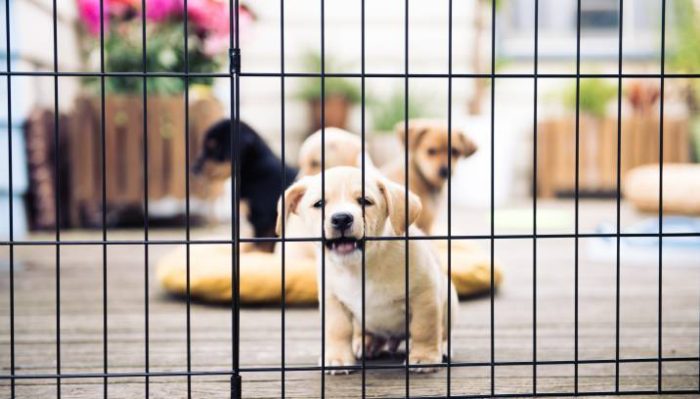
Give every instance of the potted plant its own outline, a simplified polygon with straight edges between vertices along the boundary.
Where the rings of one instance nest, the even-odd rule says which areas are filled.
[[[71,119],[69,152],[73,161],[71,179],[75,188],[71,201],[74,213],[81,216],[77,224],[91,225],[101,207],[101,163],[105,163],[108,175],[106,181],[108,221],[121,225],[119,214],[141,208],[143,197],[144,106],[147,111],[149,200],[174,199],[181,202],[187,194],[185,161],[186,157],[184,108],[189,107],[189,156],[195,156],[198,151],[203,133],[208,126],[224,115],[223,108],[210,91],[215,79],[196,75],[216,72],[226,66],[230,34],[229,2],[219,0],[189,0],[185,6],[185,0],[146,0],[146,9],[142,10],[142,0],[77,0],[80,19],[81,45],[89,70],[99,70],[103,56],[105,72],[168,73],[183,74],[186,70],[193,74],[186,79],[182,76],[147,77],[147,104],[143,104],[143,78],[139,76],[104,76],[104,93],[101,77],[88,77],[83,80],[86,94],[76,100]],[[209,186],[193,177],[190,192],[194,197],[207,198]],[[241,32],[253,22],[254,16],[244,5],[238,9]],[[101,157],[102,98],[104,94],[104,121],[105,159]],[[142,15],[145,15],[146,50],[142,48],[143,32]],[[184,90],[189,83],[189,104],[185,104]],[[101,53],[101,41],[105,45]],[[185,16],[188,23],[185,31]]]
[[[340,128],[346,128],[349,113],[352,106],[360,101],[360,91],[359,86],[347,79],[336,77],[326,77],[324,84],[324,116],[325,125]],[[306,78],[304,84],[300,86],[297,94],[298,98],[308,103],[310,110],[310,117],[311,133],[321,128],[321,97],[322,82],[321,78]],[[307,52],[303,58],[304,69],[310,72],[321,73],[321,56],[313,52]],[[326,57],[324,65],[324,71],[338,70],[339,66],[334,60]]]
[[[373,124],[373,129],[368,141],[368,152],[377,166],[381,166],[397,157],[403,157],[404,152],[402,147],[403,143],[399,143],[395,131],[397,124],[405,120],[405,96],[402,89],[398,88],[391,92],[385,100],[372,96],[368,102]],[[416,96],[409,99],[408,106],[408,119],[427,117],[432,115],[429,104],[425,97]]]

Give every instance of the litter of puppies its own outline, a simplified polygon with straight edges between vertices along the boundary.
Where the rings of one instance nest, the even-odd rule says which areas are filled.
[[[420,239],[432,229],[441,192],[458,160],[474,153],[477,147],[462,131],[450,131],[439,121],[414,120],[396,126],[399,140],[408,144],[408,172],[403,169],[405,160],[387,165],[381,171],[375,168],[358,135],[336,128],[326,128],[309,136],[301,146],[299,168],[283,164],[255,130],[241,122],[240,136],[241,200],[247,201],[250,212],[247,218],[253,226],[255,237],[319,237],[313,242],[286,242],[284,260],[280,245],[240,248],[240,297],[242,303],[273,303],[279,301],[284,290],[287,303],[325,303],[327,346],[325,364],[329,366],[351,366],[362,353],[370,359],[384,347],[395,352],[400,342],[410,337],[409,363],[427,365],[411,369],[415,372],[432,372],[444,356],[448,314],[456,318],[459,296],[481,295],[502,282],[501,270],[476,246],[457,241],[452,243],[451,278],[447,279],[446,241]],[[198,245],[190,249],[197,254],[191,257],[189,285],[183,251],[174,251],[161,259],[157,267],[157,277],[167,292],[178,295],[189,293],[194,298],[212,302],[231,301],[231,248]],[[207,131],[202,151],[195,164],[196,172],[215,182],[231,176],[231,120],[223,120]],[[359,296],[363,268],[366,275],[365,318],[366,334],[363,340],[359,322],[363,300]],[[319,279],[322,262],[325,267],[325,298],[320,298]],[[405,278],[408,278],[409,296],[404,298]],[[282,281],[280,270],[286,267],[286,280]],[[447,310],[448,295],[452,296],[451,310]],[[408,191],[403,184],[408,173]]]

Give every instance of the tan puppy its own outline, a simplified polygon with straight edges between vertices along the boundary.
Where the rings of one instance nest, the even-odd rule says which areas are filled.
[[[321,193],[321,175],[305,177],[287,189],[285,196],[286,207],[284,217],[293,213],[301,217],[309,236],[320,236],[323,228],[326,241],[317,244],[317,271],[321,282],[321,251],[325,251],[325,308],[326,316],[325,333],[326,339],[325,366],[354,366],[358,354],[362,352],[361,316],[362,312],[362,259],[364,250],[366,277],[365,327],[369,333],[364,342],[370,353],[365,353],[370,357],[375,354],[371,350],[383,346],[372,341],[394,341],[394,347],[407,336],[405,329],[405,263],[406,249],[404,240],[363,240],[365,236],[374,237],[403,236],[408,228],[410,236],[423,235],[418,228],[405,225],[416,220],[421,210],[420,200],[413,194],[409,195],[408,212],[405,208],[405,188],[372,173],[367,175],[364,198],[362,194],[362,174],[359,169],[350,167],[338,167],[325,170],[325,202]],[[458,305],[455,289],[442,271],[432,245],[427,240],[410,240],[409,245],[408,279],[409,291],[409,331],[408,358],[409,364],[435,364],[441,362],[447,331],[447,294],[452,295],[453,307]],[[415,372],[436,371],[433,366],[411,368]],[[346,370],[331,370],[332,374],[349,372]],[[322,224],[322,208],[325,208],[325,219]],[[451,313],[454,319],[457,312],[456,307]]]
[[[300,176],[308,176],[318,174],[322,169],[322,141],[325,145],[325,153],[323,158],[325,169],[337,166],[352,166],[361,167],[362,163],[362,144],[361,137],[357,135],[342,129],[331,127],[326,127],[323,133],[319,130],[309,136],[302,144],[299,155],[299,160]],[[373,164],[367,152],[365,152],[365,170],[375,169]]]
[[[323,159],[326,169],[337,166],[362,166],[362,142],[360,136],[339,128],[326,127],[325,131],[319,130],[309,136],[301,145],[299,155],[299,178],[318,174],[321,170],[322,152],[322,142],[325,146],[325,155]],[[304,257],[309,258],[315,258],[313,243],[309,242],[287,242],[286,247],[287,256],[294,258]],[[304,228],[298,217],[292,216],[285,225],[285,237],[305,237]],[[365,171],[376,171],[368,153],[365,151]],[[282,245],[276,247],[280,253]]]
[[[425,232],[430,234],[435,216],[439,203],[440,195],[449,175],[450,170],[454,171],[458,161],[462,158],[470,157],[477,149],[476,144],[461,131],[453,128],[451,134],[451,150],[448,146],[449,134],[446,122],[433,120],[415,119],[408,122],[408,133],[403,122],[396,125],[396,130],[401,143],[408,142],[408,186],[411,191],[419,196],[423,206],[423,210],[416,224],[420,228]],[[405,184],[405,159],[401,158],[383,168],[384,174],[392,180],[401,184]],[[451,151],[451,169],[448,159]]]

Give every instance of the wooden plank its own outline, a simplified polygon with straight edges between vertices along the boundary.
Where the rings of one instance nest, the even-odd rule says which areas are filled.
[[[67,373],[102,373],[102,250],[100,246],[61,247],[61,304],[62,370]],[[16,246],[15,255],[18,265],[15,283],[16,360],[19,374],[55,373],[55,250],[53,246],[37,247]],[[143,245],[108,247],[109,372],[140,372],[144,370],[144,306]],[[573,248],[571,240],[539,240],[538,253],[538,360],[572,360],[574,351],[573,304]],[[495,352],[497,361],[528,361],[532,359],[532,267],[523,261],[531,257],[532,243],[528,240],[500,240],[494,251],[504,269],[505,281],[495,299]],[[585,257],[586,239],[581,240],[579,300],[579,359],[613,359],[615,352],[615,302],[614,255],[609,262],[592,262]],[[624,358],[657,357],[657,268],[634,264],[623,255],[621,269],[621,353]],[[698,310],[700,269],[668,266],[664,268],[663,356],[698,356]],[[152,371],[182,371],[186,367],[186,318],[184,302],[164,296],[151,273],[149,292],[150,318],[150,365]],[[230,308],[192,304],[192,369],[202,371],[230,369],[231,340]],[[241,315],[241,360],[243,367],[279,367],[281,360],[280,308],[276,306],[243,308]],[[488,362],[490,358],[490,297],[460,302],[461,313],[453,332],[454,362]],[[291,366],[315,366],[320,352],[320,319],[315,308],[289,308],[286,314],[286,365]],[[488,394],[490,387],[490,367],[465,367],[452,369],[452,394]],[[403,370],[367,372],[367,393],[370,398],[403,395]],[[280,372],[243,372],[244,397],[278,397],[280,393]],[[497,392],[526,393],[531,390],[532,366],[496,367]],[[664,363],[664,389],[698,389],[698,362]],[[621,389],[655,389],[656,363],[632,363],[621,366]],[[538,391],[572,391],[573,366],[538,366]],[[288,397],[307,398],[320,396],[320,376],[319,372],[288,371],[285,388]],[[586,391],[612,389],[614,365],[580,365],[580,389]],[[228,380],[225,376],[193,377],[193,397],[225,397],[228,393]],[[360,374],[326,378],[327,397],[354,397],[360,394]],[[102,393],[102,378],[64,380],[61,392],[67,397],[96,397]],[[186,387],[186,378],[152,377],[151,398],[183,397]],[[144,392],[143,378],[109,378],[109,397],[141,397]],[[411,394],[444,394],[446,371],[427,376],[412,376]],[[55,380],[22,380],[17,383],[19,398],[55,396]],[[0,372],[7,374],[9,369],[9,335],[0,333]],[[8,325],[8,295],[0,295],[0,325]],[[152,262],[174,246],[150,246]],[[7,269],[0,271],[0,292],[8,293]],[[140,237],[140,232],[114,232],[115,239]],[[465,220],[480,220],[476,215],[460,210],[454,215]],[[87,233],[66,233],[66,239],[93,238]],[[597,212],[612,212],[611,207],[585,204]],[[6,248],[0,248],[0,260],[7,260]],[[4,380],[0,384],[0,397],[8,384]],[[194,231],[195,238],[212,232]],[[401,361],[383,359],[399,366]]]

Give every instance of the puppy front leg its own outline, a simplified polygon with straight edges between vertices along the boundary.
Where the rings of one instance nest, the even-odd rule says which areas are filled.
[[[338,367],[351,366],[355,365],[355,357],[352,348],[353,326],[351,313],[334,295],[330,294],[326,296],[325,305],[326,318],[325,323],[326,349],[325,347],[325,365],[328,366]],[[327,374],[349,374],[352,370],[328,370]]]
[[[442,342],[442,309],[433,292],[429,291],[410,299],[411,315],[409,326],[410,339],[408,360],[410,364],[436,364],[442,362],[441,340]],[[419,373],[435,372],[438,369],[434,367],[421,367],[419,368],[412,368],[411,371]]]

